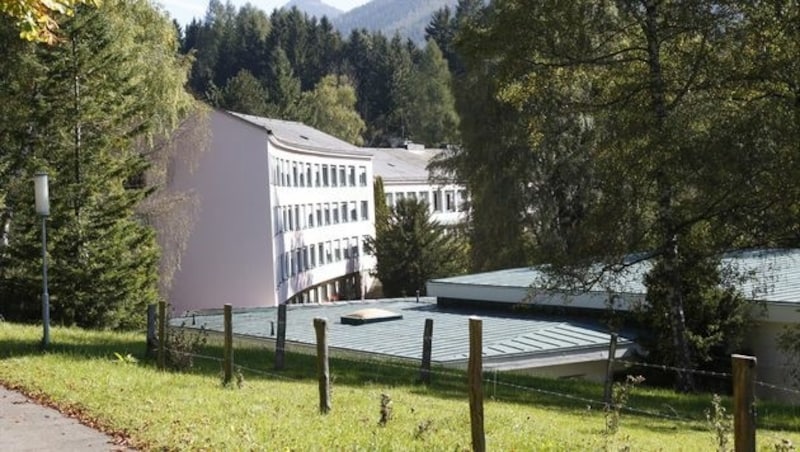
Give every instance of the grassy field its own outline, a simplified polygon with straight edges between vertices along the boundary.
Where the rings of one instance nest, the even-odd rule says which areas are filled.
[[[279,374],[272,374],[273,353],[257,345],[237,342],[235,356],[244,378],[242,387],[221,387],[220,362],[197,358],[193,370],[183,373],[158,371],[151,362],[143,359],[144,335],[53,328],[51,350],[43,354],[38,348],[41,328],[0,322],[0,383],[79,415],[108,432],[126,434],[133,446],[147,450],[470,450],[471,439],[465,375],[448,371],[434,374],[430,388],[416,384],[417,371],[411,366],[374,361],[332,360],[332,412],[320,415],[314,358],[306,355],[287,355],[287,368]],[[710,407],[710,395],[676,395],[669,391],[635,388],[629,406],[660,415],[622,412],[618,434],[605,434],[605,416],[601,405],[589,401],[601,399],[602,386],[584,382],[551,380],[501,374],[496,384],[492,376],[486,384],[485,422],[486,440],[488,450],[618,450],[630,445],[631,450],[715,450],[717,443],[703,413]],[[775,450],[773,445],[784,439],[800,445],[800,408],[759,403],[759,450]],[[389,394],[392,400],[392,417],[384,427],[379,425],[381,394]],[[200,352],[213,358],[222,356],[220,347],[211,344]],[[139,362],[118,358],[130,354]]]

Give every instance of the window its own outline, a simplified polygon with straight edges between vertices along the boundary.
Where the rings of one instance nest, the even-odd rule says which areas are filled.
[[[343,223],[344,222],[348,221],[347,206],[347,202],[341,202],[340,207],[341,214],[342,218]]]
[[[326,259],[326,263],[330,263],[333,262],[332,256],[331,243],[332,242],[328,241],[325,243]]]
[[[286,174],[284,166],[284,162],[281,158],[278,163],[278,167],[280,183],[281,187],[286,185]]]
[[[360,186],[367,186],[367,176],[366,167],[364,166],[359,166],[358,171],[359,169],[359,182]]]
[[[298,173],[297,164],[296,162],[292,162],[292,179],[291,186],[296,187],[298,184]]]
[[[287,207],[288,219],[288,230],[293,232],[294,228],[294,224],[293,211],[292,207]]]
[[[368,201],[362,200],[361,203],[361,220],[369,220],[368,205]]]
[[[407,198],[412,200],[416,200],[416,193],[414,192],[410,192],[406,193],[406,195]]]
[[[303,167],[303,163],[299,163],[299,181],[298,186],[301,187],[305,187],[305,172]]]
[[[331,223],[330,209],[330,205],[329,203],[325,203],[324,207],[325,225],[330,225]]]
[[[351,257],[356,259],[359,255],[359,244],[358,237],[353,237],[350,239],[351,253]]]
[[[283,220],[282,225],[283,226],[282,231],[290,230],[289,218],[288,217],[288,212],[286,207],[284,207],[280,210],[282,210],[282,216]],[[289,229],[285,229],[288,228],[289,228]]]
[[[315,268],[316,266],[317,255],[316,250],[316,246],[315,244],[311,244],[309,248],[310,256],[310,268]]]
[[[308,187],[312,187],[313,186],[312,173],[312,167],[310,163],[306,163],[306,183]]]
[[[325,260],[324,247],[322,242],[319,242],[317,247],[319,256],[318,255],[319,265],[323,265],[325,264]]]
[[[299,206],[295,206],[294,211],[295,225],[295,229],[293,230],[298,230],[302,229],[300,224],[301,220],[300,208]]]
[[[323,163],[322,168],[322,172],[323,186],[328,188],[329,184],[329,178],[328,165]]]
[[[349,185],[353,187],[357,186],[356,185],[356,171],[355,166],[351,165],[348,167],[349,173]]]
[[[321,178],[320,165],[315,163],[314,168],[315,177],[314,180],[314,186],[316,187],[320,187],[321,185]]]
[[[441,190],[435,190],[433,193],[433,207],[435,212],[440,212],[442,211],[442,207]]]
[[[296,264],[295,255],[294,251],[289,253],[290,265],[290,271],[289,276],[291,277],[295,275],[296,273]]]
[[[313,205],[308,204],[307,208],[307,212],[306,213],[308,221],[308,227],[311,228],[315,227],[315,223],[314,218],[315,220]]]
[[[358,216],[357,205],[355,201],[351,201],[350,204],[350,221],[354,222],[358,221]]]
[[[335,206],[333,209],[333,224],[338,224],[339,222],[339,208],[338,210]]]
[[[303,256],[302,249],[299,248],[295,250],[297,265],[297,272],[298,274],[304,271],[305,269],[304,270]]]
[[[342,259],[341,252],[341,241],[339,240],[335,240],[334,243],[334,257],[336,262],[340,261]]]
[[[344,187],[347,184],[346,179],[346,168],[344,165],[340,165],[339,168],[339,182],[340,186]]]
[[[349,244],[348,243],[348,239],[343,239],[342,244],[343,251],[343,255],[345,260],[349,260],[351,257]]]
[[[309,247],[305,246],[304,248],[303,246],[303,267],[304,271],[309,269],[313,267],[311,266],[310,262],[309,251]]]
[[[323,226],[322,209],[321,204],[317,203],[319,204],[316,204],[316,218],[317,218],[316,222],[317,226]]]
[[[337,184],[337,172],[336,165],[331,165],[330,168],[331,186],[336,188]]]
[[[458,193],[458,210],[461,211],[466,211],[467,209],[467,194],[466,190],[459,190]]]
[[[273,213],[275,228],[275,232],[276,234],[282,232],[282,219],[281,208],[276,206],[274,209],[274,215]]]
[[[398,203],[404,199],[404,194],[401,192],[397,192],[395,196],[396,196],[396,203]]]
[[[393,206],[394,198],[393,193],[386,193],[385,198],[386,196],[386,205],[390,208],[394,207]]]
[[[452,212],[456,210],[455,199],[455,194],[453,190],[448,190],[446,191],[445,192],[445,207],[447,212]]]

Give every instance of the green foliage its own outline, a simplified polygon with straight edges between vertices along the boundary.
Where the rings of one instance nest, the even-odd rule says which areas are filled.
[[[44,169],[50,175],[51,215],[47,220],[52,322],[96,327],[127,328],[144,324],[144,306],[157,300],[159,252],[154,231],[145,224],[138,208],[152,191],[144,178],[155,141],[174,128],[192,103],[183,90],[187,67],[178,54],[174,26],[146,1],[105,1],[100,9],[81,8],[61,25],[63,40],[56,45],[31,48],[10,46],[11,60],[19,62],[9,80],[18,81],[2,92],[4,103],[29,105],[15,114],[1,131],[0,162],[9,162],[8,172],[2,174],[7,206],[2,215],[7,229],[6,243],[0,243],[1,274],[0,283],[4,311],[13,319],[35,320],[41,317],[39,297],[41,290],[40,220],[33,211],[32,174]]]
[[[714,435],[716,442],[718,452],[727,452],[729,449],[730,435],[733,430],[733,417],[727,411],[723,404],[720,396],[715,393],[712,397],[710,409],[706,411],[706,418],[710,429]]]
[[[612,389],[611,402],[605,408],[605,426],[606,448],[607,450],[611,448],[612,441],[619,431],[621,422],[621,414],[628,404],[634,388],[644,382],[644,377],[640,376],[627,375],[625,381],[621,382],[614,382]],[[621,448],[613,447],[613,451]],[[624,439],[629,440],[629,436]]]
[[[188,371],[194,367],[195,357],[207,343],[208,339],[208,333],[202,326],[199,331],[194,331],[184,328],[182,324],[180,328],[168,328],[165,346],[165,354],[167,367],[175,371],[182,372]]]
[[[680,254],[677,263],[682,279],[680,294],[682,301],[686,339],[689,345],[693,366],[704,365],[715,360],[724,360],[737,349],[747,332],[751,317],[751,304],[733,288],[734,281],[726,281],[723,276],[725,269],[720,268],[718,260],[707,255],[702,239],[688,244],[688,240],[679,245],[684,251]],[[638,314],[640,321],[650,333],[642,342],[649,351],[648,359],[660,363],[680,363],[672,329],[674,312],[665,293],[670,289],[663,259],[656,259],[654,267],[644,280],[647,290],[646,306]]]
[[[728,344],[726,320],[704,331],[691,330],[708,310],[690,307],[685,287],[694,287],[695,302],[724,307],[736,318],[739,304],[733,295],[711,296],[717,277],[701,278],[725,250],[798,243],[797,206],[800,166],[795,158],[800,127],[800,96],[795,62],[800,54],[796,27],[789,26],[799,13],[788,2],[756,3],[737,0],[717,9],[703,2],[614,3],[513,0],[491,3],[486,13],[458,23],[457,46],[467,71],[457,78],[463,147],[442,163],[465,181],[473,197],[473,247],[478,257],[487,254],[490,233],[506,225],[520,224],[512,237],[533,245],[532,250],[500,240],[499,253],[527,250],[523,255],[502,262],[529,261],[548,263],[558,278],[573,278],[578,287],[598,280],[601,274],[624,268],[631,253],[644,253],[658,262],[650,279],[652,306],[663,306],[669,313],[664,325],[675,366],[688,368],[706,359],[705,350]],[[681,387],[691,388],[690,373],[681,373]],[[497,207],[501,186],[509,193]]]
[[[357,100],[355,91],[352,85],[346,77],[326,76],[319,83],[314,90],[302,94],[298,104],[297,118],[302,122],[353,144],[358,145],[363,144],[362,134],[365,128],[365,124],[355,108]]]
[[[376,237],[378,237],[385,231],[388,226],[391,214],[391,210],[386,203],[386,197],[382,177],[376,176],[373,185],[373,197],[375,204],[375,221]]]
[[[258,116],[264,116],[268,114],[270,110],[268,103],[268,93],[262,84],[246,69],[241,69],[237,75],[229,80],[223,89],[219,90],[212,86],[211,90],[209,93],[209,99],[214,106],[223,109]]]
[[[368,238],[365,245],[369,253],[373,254],[377,257],[376,275],[382,284],[384,295],[388,297],[411,296],[419,290],[420,295],[425,295],[425,284],[429,279],[454,275],[464,272],[463,247],[458,236],[431,219],[428,204],[414,199],[405,199],[398,202],[392,210],[385,229],[376,231],[378,236]]]
[[[408,129],[407,136],[416,142],[433,147],[458,144],[458,116],[455,110],[455,101],[451,92],[450,74],[441,52],[435,42],[430,41],[425,48],[419,63],[410,75],[407,82],[405,114]]]

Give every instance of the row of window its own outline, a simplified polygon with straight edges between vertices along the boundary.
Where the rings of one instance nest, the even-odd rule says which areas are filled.
[[[453,212],[466,210],[467,194],[466,190],[434,190],[432,198],[429,191],[409,192],[386,192],[386,203],[390,208],[395,206],[395,203],[407,198],[418,200],[428,203],[431,207],[433,212]],[[431,197],[433,202],[430,201]]]
[[[362,221],[369,221],[369,201],[363,200],[359,202],[355,201],[348,201],[282,206],[275,207],[275,213],[274,217],[276,234],[289,231],[296,231],[310,228],[326,226],[333,224]]]
[[[274,185],[289,187],[346,187],[367,186],[367,167],[363,166],[310,163],[281,159],[272,157],[272,180]]]
[[[296,248],[282,254],[280,259],[278,272],[279,280],[283,282],[296,275],[319,266],[356,258],[361,254],[362,246],[358,237],[352,237],[327,241]]]

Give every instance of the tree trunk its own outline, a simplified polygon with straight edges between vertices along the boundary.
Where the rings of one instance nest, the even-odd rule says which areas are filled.
[[[681,286],[681,277],[679,265],[678,233],[674,216],[672,182],[661,164],[656,171],[656,184],[659,195],[658,221],[661,225],[664,262],[667,275],[667,301],[670,308],[670,322],[673,346],[676,354],[675,365],[680,368],[690,369],[694,366],[687,338]],[[660,153],[664,151],[663,146],[670,141],[666,129],[666,121],[668,113],[664,75],[662,70],[660,50],[661,40],[658,19],[659,13],[657,1],[647,1],[645,7],[643,29],[648,45],[648,62],[650,74],[650,91],[652,112],[655,118],[655,140],[651,141],[651,152]],[[677,375],[677,388],[682,391],[690,391],[694,389],[694,380],[692,374],[687,371],[680,371]]]

